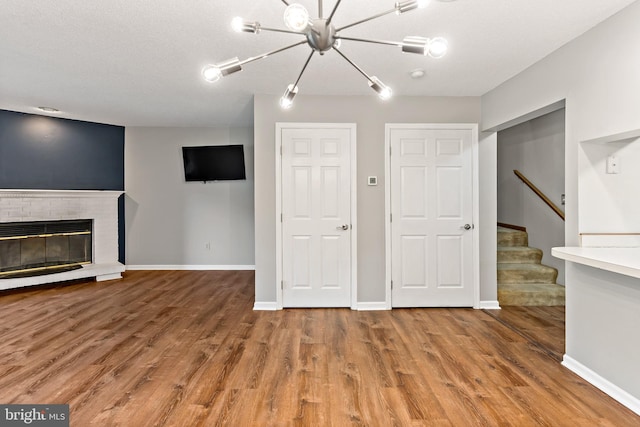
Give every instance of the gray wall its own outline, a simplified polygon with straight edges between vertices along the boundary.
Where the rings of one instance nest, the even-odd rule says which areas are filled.
[[[178,266],[245,266],[252,269],[254,262],[253,130],[246,128],[134,128],[125,129],[126,257],[127,265]],[[197,182],[185,182],[181,146],[240,144],[244,145],[247,180],[203,183]]]
[[[398,97],[384,104],[374,96],[347,96],[343,97],[297,96],[294,108],[288,111],[281,110],[278,105],[279,97],[260,95],[254,99],[255,134],[256,214],[256,302],[276,303],[275,227],[276,221],[275,190],[275,122],[345,122],[357,124],[357,148],[358,270],[358,302],[383,302],[385,298],[385,225],[384,211],[385,123],[478,123],[480,118],[480,99],[472,97]],[[372,175],[379,176],[379,186],[367,187],[366,178]],[[495,301],[495,281],[489,287],[487,295]]]
[[[591,209],[582,209],[578,198],[580,181],[578,163],[581,141],[634,130],[640,129],[640,25],[640,2],[635,2],[625,9],[482,97],[483,129],[499,128],[503,124],[561,100],[566,99],[565,174],[565,190],[567,195],[565,241],[568,246],[578,246],[581,218],[595,214],[592,209],[605,210],[613,208],[611,203],[589,204]],[[566,263],[567,315],[566,354],[640,400],[640,371],[637,367],[637,357],[640,353],[640,342],[637,338],[637,330],[630,325],[640,325],[640,280],[602,271],[595,275],[591,268]],[[624,182],[619,190],[623,194],[637,194],[637,182]],[[627,230],[639,231],[640,219],[636,217],[627,223]],[[640,165],[640,154],[623,159],[626,165]],[[612,341],[612,331],[622,330],[622,336],[615,332],[616,339]],[[594,197],[590,188],[584,188],[584,194]],[[629,361],[629,354],[635,355],[635,361]]]
[[[498,132],[498,222],[526,227],[529,234],[529,245],[543,250],[543,263],[558,269],[558,283],[564,284],[564,262],[551,256],[551,248],[564,246],[564,221],[555,213],[513,173],[514,169],[521,172],[562,210],[561,196],[564,192],[565,109],[557,111]]]

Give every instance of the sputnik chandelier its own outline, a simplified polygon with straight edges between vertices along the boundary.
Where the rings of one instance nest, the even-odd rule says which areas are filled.
[[[308,44],[311,51],[296,81],[288,86],[280,101],[281,108],[288,109],[293,105],[294,98],[298,92],[298,85],[311,59],[316,53],[323,55],[330,50],[334,50],[367,79],[369,85],[384,101],[392,96],[392,90],[377,77],[369,75],[345,55],[340,49],[342,40],[371,43],[401,47],[402,52],[428,55],[434,58],[441,58],[447,51],[447,41],[441,37],[429,38],[414,36],[405,37],[402,42],[375,40],[342,36],[341,31],[392,13],[401,14],[419,8],[425,8],[431,0],[420,0],[398,1],[392,9],[352,23],[336,28],[333,24],[333,18],[342,0],[338,0],[327,18],[323,18],[323,0],[318,0],[318,19],[311,19],[308,11],[303,5],[296,3],[291,3],[287,0],[280,0],[287,6],[284,13],[284,21],[288,29],[267,28],[254,21],[246,21],[239,17],[232,20],[232,27],[237,32],[258,33],[266,31],[295,34],[306,38],[302,41],[240,61],[237,57],[212,65],[207,65],[202,71],[204,79],[209,82],[217,82],[220,78],[242,70],[245,64],[265,58],[303,44]]]

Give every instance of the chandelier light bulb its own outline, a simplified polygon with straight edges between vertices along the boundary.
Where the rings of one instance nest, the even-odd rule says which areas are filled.
[[[234,31],[239,33],[243,31],[242,30],[244,25],[244,20],[240,17],[235,17],[231,22],[231,26]]]
[[[429,44],[427,54],[433,58],[442,58],[446,53],[448,48],[448,44],[445,38],[440,37],[436,37],[429,40]]]
[[[222,77],[222,73],[219,67],[214,65],[208,65],[203,68],[202,73],[204,79],[208,82],[212,83],[217,81]]]
[[[284,16],[284,21],[287,27],[293,31],[301,32],[305,31],[308,27],[310,22],[310,17],[309,13],[306,8],[302,5],[297,3],[292,3],[285,9]]]
[[[260,32],[260,26],[259,22],[252,22],[246,21],[240,17],[237,17],[232,20],[231,25],[232,29],[236,32],[240,33],[241,32],[256,33]]]
[[[383,100],[387,100],[391,98],[392,96],[392,91],[389,87],[385,87],[379,94],[379,98]]]
[[[298,87],[293,85],[294,84],[289,84],[284,94],[281,98],[280,100],[280,104],[281,108],[285,109],[289,109],[291,108],[293,104],[293,100],[297,94],[298,92]]]
[[[372,89],[378,93],[379,98],[383,100],[387,100],[391,98],[392,94],[392,90],[387,86],[382,83],[376,76],[372,76],[370,82],[369,80],[369,85]]]
[[[395,6],[396,14],[404,13],[417,8],[426,8],[429,4],[431,0],[409,0],[405,1],[400,1],[396,2]]]

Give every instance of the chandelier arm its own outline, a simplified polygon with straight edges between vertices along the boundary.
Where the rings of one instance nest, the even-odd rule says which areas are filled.
[[[370,17],[352,23],[336,29],[336,32],[364,23],[396,12],[397,10],[398,9],[394,8],[388,11],[379,13]]]
[[[322,0],[318,0],[318,11],[319,19],[323,19],[323,2]]]
[[[305,63],[297,79],[293,85],[294,89],[298,84],[310,61],[314,54],[315,54],[315,50],[312,49],[310,54]]]
[[[289,6],[291,4],[286,0],[281,0],[285,5]]]
[[[278,32],[283,33],[294,34],[301,35],[306,37],[306,34],[301,32],[294,31],[282,29],[275,28],[265,27],[260,26],[260,31]]]
[[[338,49],[334,46],[333,49],[338,53],[349,63],[358,71],[370,82],[375,85],[375,81],[361,68],[351,60],[344,54]]]
[[[331,13],[327,19],[326,24],[327,26],[331,23],[332,19],[338,8],[341,2],[341,0],[338,0],[335,5]]]
[[[378,44],[396,46],[400,47],[402,46],[402,42],[387,41],[381,40],[375,40],[358,38],[348,37],[336,36],[335,39],[354,41],[358,42],[362,42]]]
[[[271,51],[265,53],[260,55],[248,58],[242,61],[240,61],[238,65],[244,65],[248,63],[253,62],[257,60],[263,59],[267,57],[275,54],[292,48],[303,44],[307,44],[307,43],[306,39],[302,41],[294,44],[281,48]]]

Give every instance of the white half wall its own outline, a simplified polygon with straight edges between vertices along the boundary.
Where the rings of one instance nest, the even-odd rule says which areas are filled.
[[[566,322],[571,333],[566,339],[567,355],[573,359],[640,401],[640,370],[637,365],[640,358],[640,348],[637,329],[640,322],[640,279],[618,274],[579,264],[570,263],[574,281],[567,284],[567,293]]]
[[[140,128],[134,127],[125,129],[125,177],[126,265],[151,267],[178,266],[185,268],[189,266],[241,266],[254,267],[254,225],[253,130],[249,128]],[[243,144],[245,153],[246,180],[202,183],[198,182],[185,182],[181,146]]]

